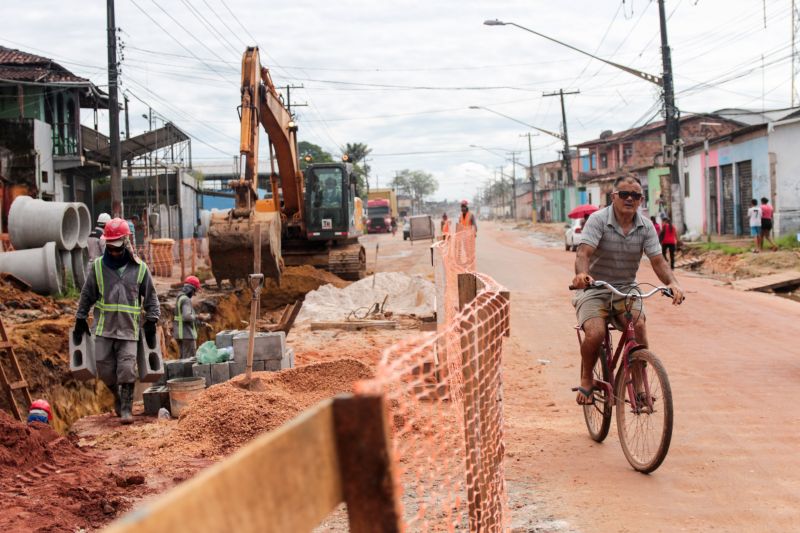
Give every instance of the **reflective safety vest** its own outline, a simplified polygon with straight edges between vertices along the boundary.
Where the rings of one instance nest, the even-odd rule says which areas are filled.
[[[112,324],[116,327],[131,328],[135,339],[138,339],[139,322],[142,309],[139,296],[139,288],[147,272],[147,268],[144,262],[139,262],[136,277],[135,291],[125,283],[124,277],[128,275],[127,268],[119,282],[111,283],[107,287],[103,275],[102,256],[94,260],[93,267],[99,295],[99,299],[94,303],[96,324],[95,334],[100,337],[108,329],[107,324]],[[110,293],[112,289],[119,300],[119,295],[124,295],[125,300],[133,303],[110,303],[106,301],[108,296],[107,289]],[[123,285],[119,289],[117,285]]]
[[[184,333],[184,322],[182,308],[184,300],[188,300],[191,306],[191,301],[186,294],[182,293],[177,298],[175,313],[175,320],[176,326],[174,334],[177,340],[182,340],[185,338]],[[191,336],[187,338],[197,339],[197,335],[196,324],[194,320],[191,320],[190,325],[190,332]]]
[[[441,223],[441,228],[442,234],[449,234],[450,230],[450,224],[449,220],[443,220]]]
[[[472,216],[470,212],[466,212],[468,213],[462,213],[460,216],[460,225],[463,227],[467,227],[472,226],[473,222]]]

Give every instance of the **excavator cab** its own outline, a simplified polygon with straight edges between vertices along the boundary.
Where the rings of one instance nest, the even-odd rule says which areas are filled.
[[[348,164],[336,163],[310,165],[305,171],[304,178],[306,189],[306,230],[308,239],[317,241],[330,240],[342,240],[357,236],[354,213],[355,184]]]

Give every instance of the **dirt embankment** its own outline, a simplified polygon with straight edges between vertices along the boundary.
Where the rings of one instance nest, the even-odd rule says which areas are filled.
[[[70,532],[98,528],[130,508],[132,500],[140,498],[148,491],[142,484],[144,477],[139,471],[128,468],[119,468],[112,472],[105,464],[101,456],[83,451],[70,439],[60,436],[47,425],[36,423],[28,425],[15,420],[0,410],[0,499],[3,503],[3,511],[0,515],[0,530],[7,532],[25,531]]]
[[[725,281],[729,281],[768,275],[788,270],[795,270],[800,269],[800,250],[763,251],[759,253],[746,252],[740,253],[732,253],[721,250],[714,250],[706,251],[694,246],[683,247],[681,254],[676,257],[676,261],[682,258],[698,258],[704,260],[698,269],[699,273]]]

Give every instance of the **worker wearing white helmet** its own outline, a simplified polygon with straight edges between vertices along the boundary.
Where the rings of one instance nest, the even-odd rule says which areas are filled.
[[[90,234],[87,241],[87,249],[89,257],[89,262],[87,267],[92,264],[95,259],[102,256],[104,252],[105,246],[103,235],[105,224],[111,220],[109,213],[102,213],[97,217],[96,226]]]

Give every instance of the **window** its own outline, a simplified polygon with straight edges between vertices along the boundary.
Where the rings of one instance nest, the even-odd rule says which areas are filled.
[[[623,164],[628,164],[631,159],[633,155],[633,144],[631,143],[627,143],[623,145]]]
[[[604,169],[608,167],[608,158],[607,153],[603,153],[601,154],[600,155],[600,168]]]
[[[48,179],[49,179],[47,171],[41,171],[41,179],[42,183],[48,183]]]
[[[684,194],[685,198],[690,196],[689,185],[690,181],[689,180],[689,173],[685,171],[684,176]]]
[[[596,157],[596,153],[592,152],[590,156],[590,170],[595,170],[597,167]]]

